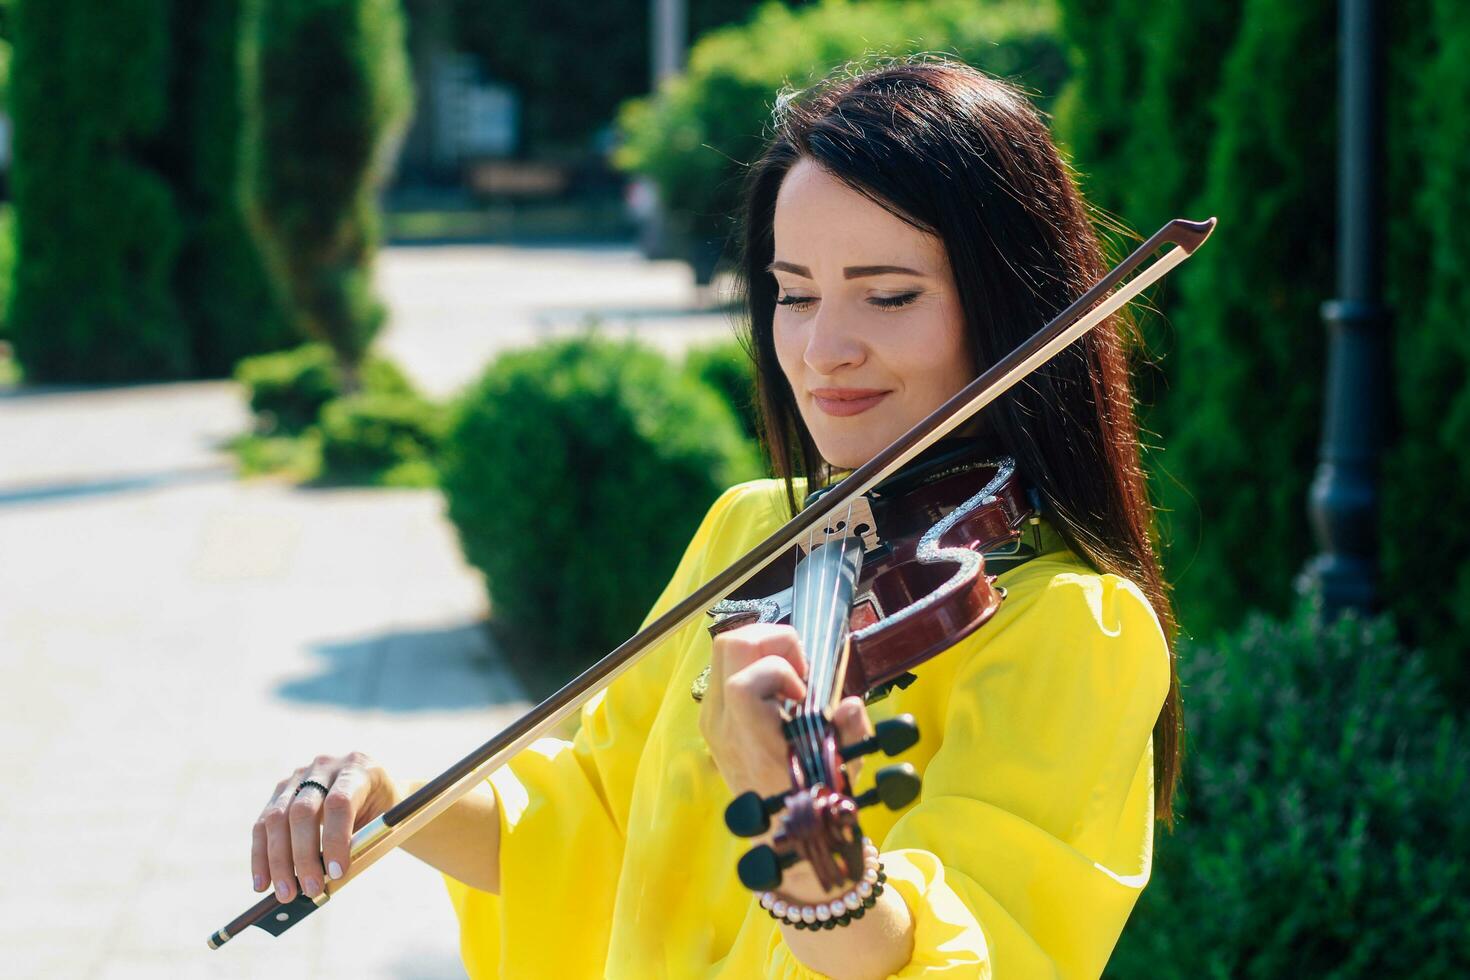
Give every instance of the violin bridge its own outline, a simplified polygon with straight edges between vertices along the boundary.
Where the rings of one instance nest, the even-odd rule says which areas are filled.
[[[880,540],[870,502],[866,496],[859,495],[846,507],[839,508],[830,513],[827,520],[814,528],[806,540],[798,541],[797,546],[804,556],[816,547],[833,538],[851,535],[858,537],[862,541],[864,553],[875,551],[880,547]]]

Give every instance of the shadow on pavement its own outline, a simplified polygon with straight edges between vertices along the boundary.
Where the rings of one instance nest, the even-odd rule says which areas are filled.
[[[473,709],[525,700],[525,694],[516,679],[500,664],[481,622],[437,629],[390,632],[356,639],[312,645],[312,649],[324,662],[321,673],[281,684],[275,693],[286,700],[368,710],[405,712]]]
[[[102,496],[126,492],[152,490],[175,485],[233,479],[235,474],[231,465],[212,465],[201,467],[168,470],[122,476],[0,487],[0,508],[36,504],[53,503],[77,498]]]
[[[161,393],[186,392],[191,389],[209,389],[225,384],[234,384],[226,379],[195,379],[191,380],[108,382],[88,383],[28,383],[0,385],[0,401],[30,402],[58,397],[93,394],[100,395],[135,392],[148,393]]]

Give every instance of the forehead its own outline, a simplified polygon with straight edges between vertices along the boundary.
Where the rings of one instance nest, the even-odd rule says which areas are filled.
[[[906,265],[931,271],[943,260],[943,247],[937,238],[914,227],[847,185],[806,157],[796,163],[783,180],[777,196],[773,226],[776,259],[809,266],[819,276],[820,271],[857,263]]]

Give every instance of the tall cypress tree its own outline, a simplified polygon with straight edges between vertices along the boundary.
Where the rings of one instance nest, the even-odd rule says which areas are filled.
[[[10,328],[16,352],[30,381],[110,381],[188,376],[193,367],[189,335],[173,291],[173,271],[183,235],[178,202],[168,176],[169,83],[171,64],[169,0],[121,0],[99,5],[68,0],[18,0],[14,7],[14,51],[11,98],[14,133],[13,191],[18,225],[18,255]]]
[[[188,324],[196,373],[202,376],[227,376],[240,358],[290,346],[303,340],[281,306],[284,299],[273,286],[247,218],[253,188],[245,143],[248,115],[256,93],[254,68],[262,0],[175,0],[174,130],[180,163],[176,178],[186,234],[174,277],[179,306]]]
[[[283,292],[290,297],[293,316],[301,332],[329,344],[341,362],[349,387],[355,385],[355,369],[384,320],[384,310],[372,291],[371,266],[379,235],[376,195],[391,163],[391,153],[408,118],[412,97],[402,15],[397,0],[265,0],[258,71],[259,113],[252,121],[253,217],[270,266]]]
[[[1470,665],[1464,660],[1465,637],[1470,627],[1470,458],[1464,449],[1470,442],[1470,337],[1463,324],[1470,307],[1470,275],[1463,215],[1470,211],[1470,171],[1464,163],[1470,123],[1463,108],[1470,100],[1470,22],[1461,3],[1451,0],[1409,0],[1391,7],[1388,103],[1385,117],[1389,135],[1387,296],[1392,307],[1396,425],[1389,427],[1393,440],[1384,461],[1382,529],[1385,594],[1405,633],[1427,649],[1460,704],[1470,701]]]

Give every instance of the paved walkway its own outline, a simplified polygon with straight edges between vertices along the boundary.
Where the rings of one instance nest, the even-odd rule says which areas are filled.
[[[316,915],[278,940],[254,929],[217,953],[206,950],[205,937],[256,899],[248,886],[248,826],[275,780],[317,751],[369,750],[397,773],[429,775],[445,767],[527,706],[481,628],[486,614],[481,581],[463,562],[438,494],[431,491],[300,490],[267,481],[237,482],[217,446],[247,423],[236,390],[228,382],[0,394],[0,765],[6,788],[0,811],[0,947],[5,977],[461,977],[452,916],[436,873],[403,854],[391,855]],[[390,250],[379,275],[394,316],[384,346],[430,389],[443,394],[471,379],[492,351],[570,328],[584,309],[611,311],[610,320],[674,346],[725,335],[724,319],[688,311],[688,276],[676,267],[643,264],[626,250],[453,249]]]
[[[584,332],[592,322],[607,336],[631,336],[674,355],[693,344],[711,343],[734,336],[730,316],[703,310],[687,265],[674,261],[645,262],[630,248],[518,248],[507,246],[427,246],[394,248],[385,253],[378,272],[379,287],[393,312],[393,322],[381,339],[380,348],[399,361],[432,392],[445,395],[477,376],[485,364],[503,348]]]

